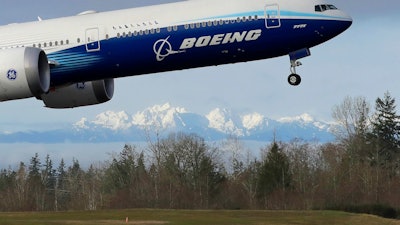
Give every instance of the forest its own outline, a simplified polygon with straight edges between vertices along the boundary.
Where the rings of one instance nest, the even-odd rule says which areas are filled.
[[[0,172],[0,211],[53,211],[137,208],[194,209],[273,209],[294,210],[325,209],[349,209],[355,211],[359,209],[381,206],[396,210],[400,208],[400,118],[397,114],[395,99],[387,91],[382,98],[377,97],[373,110],[364,97],[346,97],[343,102],[333,107],[332,116],[338,126],[332,131],[336,136],[336,141],[331,143],[306,142],[296,139],[286,143],[275,140],[260,149],[260,157],[252,156],[238,137],[227,137],[220,146],[207,143],[199,134],[172,133],[165,137],[158,136],[150,139],[145,147],[130,145],[121,146],[121,151],[110,156],[109,160],[83,168],[75,158],[68,167],[63,160],[56,166],[49,155],[42,158],[36,153],[28,162],[22,162],[15,168],[3,168]]]

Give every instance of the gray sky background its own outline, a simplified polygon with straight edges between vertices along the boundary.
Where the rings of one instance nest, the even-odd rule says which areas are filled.
[[[252,62],[142,76],[117,79],[114,98],[106,104],[67,110],[56,110],[44,108],[42,102],[34,99],[12,101],[0,103],[0,131],[10,130],[58,128],[75,122],[84,116],[92,120],[98,114],[108,110],[119,111],[123,110],[132,114],[147,107],[168,102],[175,106],[185,107],[189,111],[205,114],[217,107],[226,108],[242,113],[257,112],[272,118],[291,116],[308,113],[318,119],[330,121],[332,107],[342,101],[345,96],[364,96],[373,104],[376,98],[382,96],[388,90],[400,102],[400,74],[398,67],[400,60],[400,16],[398,12],[400,1],[396,0],[375,1],[367,0],[362,1],[332,0],[331,2],[351,15],[354,20],[353,26],[340,36],[311,50],[312,56],[302,60],[303,64],[297,71],[302,77],[302,84],[298,87],[292,87],[286,82],[289,71],[289,56]],[[0,24],[5,24],[35,20],[39,16],[44,19],[73,15],[89,9],[102,11],[169,2],[160,0],[55,0],[2,0],[0,11]]]

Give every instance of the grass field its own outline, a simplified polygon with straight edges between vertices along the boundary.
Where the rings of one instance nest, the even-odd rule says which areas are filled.
[[[329,225],[337,224],[340,225],[391,225],[400,224],[400,221],[385,219],[369,215],[355,214],[333,211],[245,211],[241,210],[233,211],[212,211],[196,210],[192,211],[186,210],[153,210],[139,209],[137,210],[125,210],[85,212],[61,212],[53,213],[49,212],[39,213],[0,213],[0,225],[54,225],[61,225],[65,224],[70,225],[106,225],[117,224],[156,225],[166,224],[170,225],[237,225],[242,224],[265,225]],[[126,217],[130,218],[126,224]]]

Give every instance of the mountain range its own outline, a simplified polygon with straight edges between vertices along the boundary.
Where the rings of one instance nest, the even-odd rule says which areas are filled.
[[[308,114],[304,114],[294,117],[286,117],[276,120],[270,119],[266,116],[256,112],[247,114],[239,114],[227,109],[216,108],[205,115],[189,112],[185,108],[172,106],[168,103],[161,105],[155,105],[134,114],[129,114],[124,111],[117,112],[113,111],[108,111],[98,114],[94,119],[83,118],[66,128],[62,128],[43,131],[33,131],[5,132],[0,131],[0,143],[62,143],[66,142],[71,143],[95,143],[118,142],[141,142],[146,141],[156,136],[160,137],[164,137],[173,132],[194,133],[204,138],[208,141],[215,141],[225,139],[230,136],[238,137],[242,140],[253,141],[270,142],[275,138],[281,141],[289,141],[297,138],[307,141],[328,142],[335,139],[331,131],[333,124],[315,120]]]

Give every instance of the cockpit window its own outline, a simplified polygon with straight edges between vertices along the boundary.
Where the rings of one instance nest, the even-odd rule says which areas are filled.
[[[336,9],[338,8],[333,5],[327,4],[323,4],[325,5],[316,5],[315,7],[315,11],[318,12],[323,12],[329,10],[338,10]]]
[[[337,10],[338,8],[333,5],[327,5],[327,7],[331,10]]]

